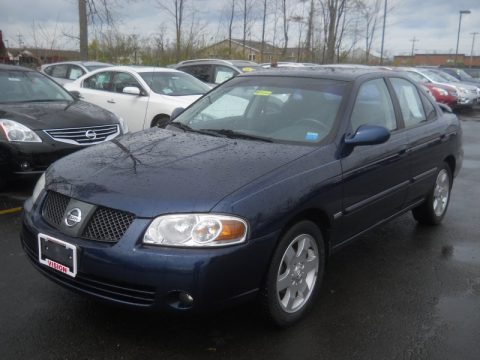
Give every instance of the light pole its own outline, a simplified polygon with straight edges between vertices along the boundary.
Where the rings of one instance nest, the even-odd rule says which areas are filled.
[[[461,25],[462,15],[465,14],[469,14],[472,12],[469,10],[460,10],[459,13],[459,23],[457,39],[456,51],[454,61],[455,67],[457,64],[457,57],[458,53],[459,41]]]
[[[474,32],[470,34],[473,35],[471,51],[470,60],[470,67],[469,65],[470,69],[472,67],[473,59],[473,54],[475,39],[476,35],[480,33],[478,32]]]
[[[385,29],[386,22],[387,8],[387,0],[384,0],[384,7],[383,26],[382,34],[381,47],[381,52],[380,61],[380,65],[383,65],[383,57],[384,47]]]

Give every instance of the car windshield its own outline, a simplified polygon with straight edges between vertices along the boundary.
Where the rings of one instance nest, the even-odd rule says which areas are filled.
[[[279,142],[316,143],[321,141],[332,131],[342,100],[350,82],[323,79],[301,78],[273,76],[253,76],[251,77],[239,77],[220,86],[187,109],[170,126],[175,126],[187,131],[196,131],[216,136],[234,137],[255,140]]]
[[[463,70],[459,69],[455,70],[458,75],[459,75],[462,80],[469,81],[474,81],[475,79],[470,75]]]
[[[8,70],[6,71],[0,71],[0,102],[3,103],[61,101],[73,101],[73,99],[68,92],[47,77],[39,73],[31,71]]]
[[[441,82],[439,83],[446,82],[458,82],[458,80],[452,77],[455,80],[450,80],[443,76],[441,75],[444,75],[433,71],[427,70],[421,71],[432,80],[435,82]]]
[[[459,79],[458,79],[450,74],[449,74],[445,72],[439,71],[435,73],[437,74],[445,79],[450,82],[459,82]]]
[[[96,65],[85,65],[86,68],[91,72],[95,70],[112,66],[113,65],[107,64],[100,64]]]
[[[210,87],[191,75],[180,72],[166,71],[160,72],[141,72],[140,75],[148,85],[155,93],[163,95],[176,96],[201,95],[209,91]]]

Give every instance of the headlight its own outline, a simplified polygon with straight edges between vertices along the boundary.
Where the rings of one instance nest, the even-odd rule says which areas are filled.
[[[459,92],[466,94],[464,93],[468,93],[468,90],[464,88],[460,87],[458,88]]]
[[[3,131],[8,141],[13,142],[42,142],[39,136],[32,131],[32,130],[25,126],[21,124],[11,120],[4,119],[0,119],[0,127]]]
[[[431,89],[438,91],[437,92],[442,96],[446,96],[448,95],[448,91],[445,90],[441,88],[435,87]]]
[[[155,218],[148,228],[144,236],[143,243],[148,244],[168,246],[187,247],[208,247],[225,246],[245,242],[248,229],[247,223],[242,219],[232,216],[208,214],[177,214],[162,216]]]
[[[32,199],[32,203],[34,204],[38,198],[41,192],[45,187],[45,174],[44,172],[38,180],[33,191],[31,199]]]
[[[122,131],[123,134],[127,134],[129,131],[128,126],[123,118],[118,116],[119,117],[117,117],[121,127]]]

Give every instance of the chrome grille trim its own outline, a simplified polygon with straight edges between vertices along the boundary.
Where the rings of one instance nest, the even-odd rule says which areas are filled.
[[[118,136],[120,133],[120,128],[118,124],[111,124],[113,125],[94,126],[74,128],[51,129],[43,130],[49,137],[56,141],[70,144],[83,146],[96,144],[111,140]],[[87,137],[87,132],[92,131],[96,134],[96,138],[91,138]]]

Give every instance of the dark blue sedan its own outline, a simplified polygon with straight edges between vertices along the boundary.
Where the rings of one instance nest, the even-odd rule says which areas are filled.
[[[286,326],[300,319],[313,304],[324,276],[327,256],[369,230],[411,209],[417,221],[423,224],[438,224],[447,212],[453,180],[463,163],[462,132],[457,117],[435,103],[421,90],[401,74],[364,69],[290,72],[261,72],[238,76],[208,93],[176,117],[165,129],[153,129],[125,136],[71,155],[53,164],[40,179],[31,198],[26,202],[21,237],[26,254],[41,273],[65,287],[106,301],[135,307],[205,312],[250,299],[261,298],[267,312],[275,323]]]

